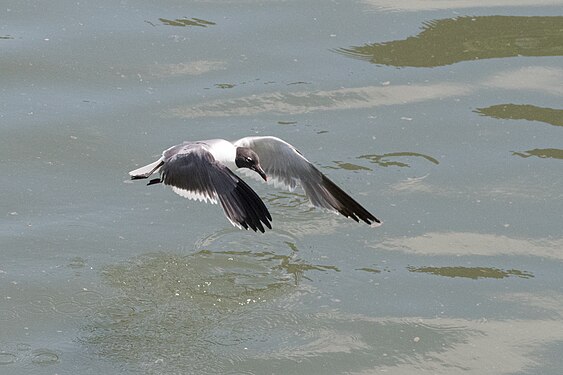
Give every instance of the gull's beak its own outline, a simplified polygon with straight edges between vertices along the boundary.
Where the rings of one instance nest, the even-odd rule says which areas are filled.
[[[267,181],[267,176],[261,166],[257,164],[258,165],[255,165],[254,171],[258,173],[264,180],[265,181]]]

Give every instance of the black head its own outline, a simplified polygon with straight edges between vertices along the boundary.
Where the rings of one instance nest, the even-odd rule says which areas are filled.
[[[252,170],[256,172],[267,182],[267,177],[265,173],[260,164],[259,158],[257,154],[251,149],[247,147],[237,147],[236,152],[235,163],[238,168],[247,168]]]

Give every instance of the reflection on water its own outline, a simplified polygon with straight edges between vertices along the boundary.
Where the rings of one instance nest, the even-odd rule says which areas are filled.
[[[234,368],[240,373],[279,369],[283,373],[318,373],[318,369],[330,366],[329,374],[366,370],[373,367],[388,366],[392,367],[405,363],[419,363],[427,355],[442,355],[480,332],[469,330],[458,322],[456,327],[447,322],[434,322],[417,319],[389,319],[343,314],[332,310],[310,314],[296,310],[292,294],[305,293],[292,287],[254,290],[245,295],[242,302],[224,306],[222,297],[201,292],[190,298],[176,296],[173,292],[179,282],[168,278],[169,288],[160,288],[160,277],[165,272],[175,272],[173,263],[184,263],[186,259],[152,256],[147,261],[139,260],[134,264],[108,271],[108,279],[125,293],[123,298],[116,299],[113,305],[103,306],[97,311],[95,323],[85,329],[89,333],[83,343],[99,354],[147,373],[225,373]],[[180,284],[190,278],[178,273]],[[228,281],[229,288],[240,289],[234,282]],[[201,299],[216,300],[212,305]],[[154,304],[147,303],[147,299],[154,299]],[[224,279],[230,279],[228,272]]]
[[[304,333],[305,338],[291,346],[282,347],[270,352],[253,353],[237,362],[237,368],[251,372],[255,369],[283,369],[282,373],[293,374],[321,373],[318,368],[324,369],[323,373],[338,374],[342,373],[361,374],[387,373],[396,374],[413,374],[424,372],[439,374],[473,373],[478,374],[510,374],[528,370],[534,373],[534,368],[539,365],[534,354],[544,346],[563,339],[558,320],[469,320],[444,317],[440,318],[382,318],[356,314],[348,314],[336,311],[328,311],[308,316],[301,321],[307,329]],[[505,359],[499,363],[498,357]]]
[[[366,170],[371,171],[371,169],[366,167],[351,163],[347,162],[339,161],[335,161],[333,162],[337,165],[335,166],[328,166],[325,168],[334,169],[342,169],[350,171]]]
[[[222,100],[214,100],[208,101],[203,104],[175,108],[169,111],[169,115],[185,118],[195,118],[211,116],[248,116],[264,113],[293,115],[323,111],[361,109],[389,105],[399,105],[455,96],[466,95],[472,91],[471,87],[464,85],[441,83],[442,84],[412,85],[388,85],[338,89],[323,91],[304,91],[289,93],[276,92]]]
[[[358,158],[362,159],[366,159],[373,163],[383,167],[393,166],[402,167],[410,167],[410,165],[404,162],[402,162],[392,159],[407,157],[419,157],[427,160],[434,164],[438,165],[439,161],[433,157],[419,153],[411,152],[394,152],[378,155],[379,154],[367,155],[363,155]]]
[[[188,26],[207,27],[207,26],[216,25],[216,23],[209,21],[197,18],[190,18],[192,19],[185,18],[172,20],[163,18],[159,18],[159,21],[164,25],[169,26],[173,26],[184,27]]]
[[[268,242],[248,244],[224,241],[224,236],[219,235],[199,242],[197,247],[219,247],[219,251],[202,250],[192,255],[158,253],[145,255],[126,263],[109,267],[102,274],[109,284],[120,291],[121,297],[96,306],[95,319],[85,330],[87,334],[83,342],[99,354],[150,371],[197,373],[224,372],[232,363],[248,355],[247,348],[255,346],[254,351],[265,350],[260,343],[268,342],[268,348],[287,345],[297,333],[297,340],[303,340],[300,331],[304,317],[289,310],[293,298],[309,291],[299,286],[299,281],[312,271],[339,271],[335,266],[310,264],[299,258],[297,245],[290,241],[283,241],[289,253],[285,256],[268,250]]]
[[[483,7],[521,7],[559,5],[563,4],[561,0],[489,0],[485,2],[478,0],[458,0],[454,1],[434,0],[362,0],[362,2],[377,9],[416,11],[422,11],[444,9],[455,9]]]
[[[544,257],[550,259],[562,260],[563,237],[543,238],[538,239],[516,238],[501,235],[482,233],[460,232],[428,232],[423,235],[412,237],[387,238],[384,242],[372,245],[380,250],[403,251],[423,255],[457,255],[470,254],[474,256],[494,256],[503,255]]]
[[[532,278],[534,274],[527,272],[514,269],[509,270],[505,270],[489,267],[465,267],[461,266],[453,267],[417,267],[411,266],[407,268],[411,272],[427,273],[430,274],[455,278],[457,277],[474,279],[485,278],[501,279],[512,276],[516,276],[522,278]]]
[[[520,152],[513,152],[513,155],[519,156],[523,158],[527,158],[533,156],[541,158],[558,159],[563,159],[563,149],[547,148],[545,149],[536,149]]]
[[[433,67],[447,65],[465,61],[472,61],[482,59],[522,56],[563,56],[563,17],[481,16],[483,17],[460,17],[452,19],[441,19],[426,23],[419,35],[407,39],[347,48],[342,48],[336,51],[348,56],[368,60],[373,63],[401,67]]]
[[[298,246],[291,235],[276,234],[283,240],[282,242],[290,252],[289,256],[279,254],[280,250],[280,246],[272,246],[272,240],[262,241],[247,236],[247,240],[242,240],[236,235],[231,237],[234,231],[222,231],[211,235],[202,239],[196,243],[196,249],[203,249],[212,247],[214,249],[213,254],[221,254],[242,256],[255,257],[261,261],[280,263],[271,268],[285,271],[288,275],[292,275],[295,285],[298,285],[302,278],[309,279],[305,275],[305,271],[325,271],[330,270],[340,272],[337,267],[330,265],[313,265],[305,262],[298,257]],[[248,250],[233,250],[233,248],[241,248],[241,247]],[[287,240],[282,239],[287,238]]]
[[[506,374],[525,373],[529,374],[542,373],[543,364],[538,359],[538,352],[547,346],[556,344],[563,339],[560,323],[557,319],[503,320],[484,319],[480,320],[469,320],[444,317],[437,318],[405,319],[392,318],[382,319],[358,316],[346,317],[364,326],[366,336],[373,332],[378,336],[374,337],[382,346],[381,350],[373,351],[374,359],[372,367],[354,371],[351,373],[365,375],[378,373],[407,374],[429,373],[442,375],[459,374]],[[391,333],[395,336],[388,337],[379,329],[379,324],[401,329],[397,338],[397,330]],[[386,342],[402,341],[403,345],[398,352],[396,347],[385,347]],[[360,365],[365,363],[365,358],[360,358],[355,362]],[[555,311],[551,310],[559,320],[561,315]],[[561,364],[560,360],[549,358],[555,361],[556,366]],[[563,307],[560,298],[557,302],[559,308]],[[411,355],[407,354],[406,348],[410,349]],[[533,307],[524,302],[527,308]]]
[[[478,108],[476,112],[483,115],[499,119],[523,120],[544,122],[556,126],[563,126],[563,110],[557,109],[539,107],[532,105],[500,104],[484,108]]]
[[[222,89],[228,89],[233,88],[237,85],[233,84],[223,83],[213,85],[217,88]]]
[[[153,76],[165,78],[166,77],[173,77],[186,75],[191,76],[199,75],[214,71],[226,69],[226,63],[221,61],[207,60],[199,60],[190,62],[173,64],[160,64],[154,67],[151,67],[150,72]]]
[[[359,268],[355,270],[362,271],[363,271],[371,273],[381,273],[382,271],[376,268],[364,267],[363,268]]]
[[[395,152],[391,153],[364,155],[358,157],[358,159],[364,159],[369,161],[382,167],[387,167],[391,166],[400,167],[410,167],[410,164],[395,159],[412,158],[422,158],[434,164],[439,164],[438,160],[430,156],[414,152]],[[325,168],[336,169],[342,169],[351,171],[366,170],[370,171],[373,169],[352,163],[340,161],[334,161],[335,166],[328,166]]]
[[[563,69],[543,66],[530,66],[527,67],[501,72],[492,76],[484,82],[485,86],[509,90],[531,90],[541,93],[545,93],[557,96],[563,95]]]
[[[291,277],[282,270],[273,268],[280,263],[266,254],[216,254],[206,250],[190,256],[183,256],[172,254],[150,254],[136,259],[129,263],[108,268],[104,273],[104,278],[113,286],[120,289],[124,295],[112,304],[106,304],[96,313],[97,321],[85,330],[93,332],[85,338],[85,343],[99,354],[120,361],[149,372],[215,373],[225,371],[230,363],[243,353],[244,347],[255,341],[261,341],[259,327],[266,326],[274,330],[276,325],[298,323],[292,313],[282,314],[271,307],[272,301],[295,292],[295,286]]]
[[[227,309],[246,304],[249,298],[260,300],[277,295],[280,290],[285,290],[293,285],[291,276],[284,271],[276,272],[281,261],[269,252],[255,253],[243,251],[234,251],[214,252],[203,250],[188,256],[159,253],[145,255],[126,264],[111,267],[104,271],[104,278],[113,286],[122,289],[128,297],[138,297],[138,287],[143,297],[158,304],[165,302],[182,303],[190,301],[200,306],[215,306],[219,309]]]

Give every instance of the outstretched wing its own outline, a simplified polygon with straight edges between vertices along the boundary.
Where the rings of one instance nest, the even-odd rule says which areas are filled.
[[[262,167],[268,177],[268,181],[277,186],[283,186],[292,190],[300,184],[313,205],[337,212],[358,222],[362,220],[373,227],[382,224],[379,220],[323,174],[313,165],[294,147],[288,143],[276,137],[267,136],[265,137],[247,137],[234,142],[236,147],[249,147],[257,153]]]
[[[166,160],[161,168],[161,178],[163,183],[172,187],[173,191],[186,198],[207,201],[214,203],[220,202],[227,218],[233,225],[241,228],[265,231],[264,225],[271,230],[271,216],[263,202],[257,194],[241,179],[225,166],[215,160],[211,153],[201,147],[184,147],[181,152],[173,154]]]
[[[143,179],[147,178],[158,170],[163,164],[163,159],[162,157],[156,161],[152,163],[142,167],[129,172],[131,179]]]

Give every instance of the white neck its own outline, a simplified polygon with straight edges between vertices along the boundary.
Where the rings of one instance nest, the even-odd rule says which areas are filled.
[[[231,143],[225,140],[219,139],[207,141],[206,142],[209,146],[209,150],[217,161],[223,164],[229,168],[233,170],[237,169],[235,162],[236,154],[236,147]]]

